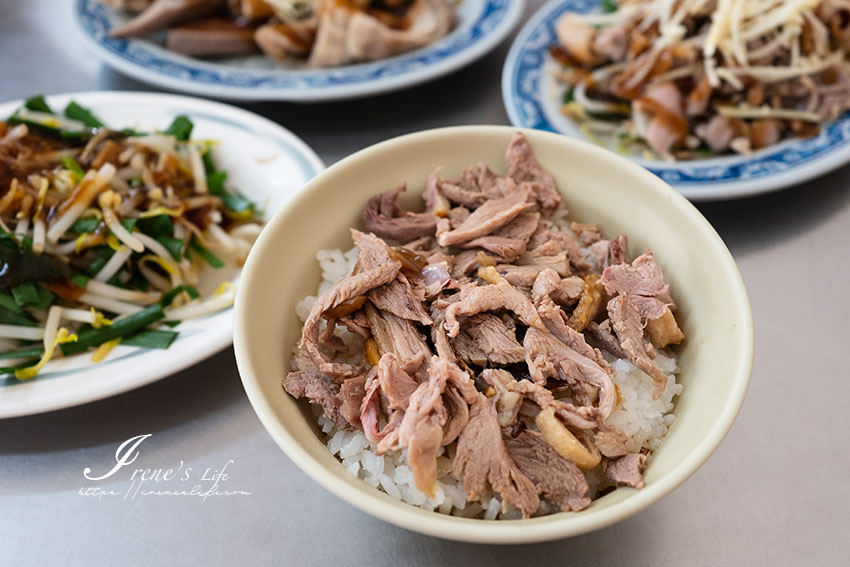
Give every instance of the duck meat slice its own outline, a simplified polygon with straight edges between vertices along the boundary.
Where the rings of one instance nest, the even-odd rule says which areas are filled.
[[[587,507],[591,501],[588,495],[589,487],[585,476],[575,463],[564,458],[548,444],[539,432],[525,429],[515,437],[503,430],[503,437],[509,455],[521,472],[531,480],[538,492],[563,511],[578,511]]]
[[[548,332],[541,332],[536,329],[528,329],[523,342],[526,353],[526,362],[532,379],[539,385],[545,385],[547,377],[568,382],[575,396],[586,405],[598,396],[598,408],[604,418],[608,418],[616,403],[617,395],[610,375],[593,359],[578,353]]]
[[[345,302],[358,298],[373,289],[394,280],[398,274],[401,267],[401,263],[394,261],[360,273],[344,278],[323,294],[316,300],[304,324],[299,348],[304,350],[319,370],[338,381],[361,373],[360,369],[348,363],[336,363],[325,359],[319,348],[320,323],[324,312],[336,307]]]
[[[623,350],[618,339],[611,329],[611,323],[609,319],[605,319],[602,323],[590,322],[586,328],[599,346],[613,355],[617,358],[623,359],[627,359],[627,355]]]
[[[606,267],[611,265],[626,264],[630,263],[628,243],[628,239],[626,234],[620,234],[620,235],[609,241]]]
[[[397,316],[391,313],[382,311],[367,303],[365,311],[374,338],[378,346],[378,350],[382,356],[388,353],[393,353],[401,366],[406,372],[419,378],[424,378],[423,364],[431,358],[431,352],[423,336],[411,321]]]
[[[536,230],[540,219],[540,212],[530,211],[521,214],[512,221],[492,234],[474,239],[461,245],[461,248],[483,248],[499,256],[502,262],[510,262],[519,257],[525,251],[528,240]]]
[[[600,351],[594,348],[588,344],[583,334],[567,324],[567,317],[563,310],[552,302],[551,298],[544,298],[538,306],[538,311],[547,328],[552,335],[571,349],[579,354],[592,360],[609,375],[613,378],[615,373]]]
[[[673,305],[669,292],[669,286],[664,283],[664,276],[659,266],[655,263],[652,251],[648,249],[630,264],[617,264],[606,267],[600,280],[609,295],[622,294],[628,294],[641,316],[651,319],[657,319],[663,316],[667,307]]]
[[[414,213],[403,210],[397,203],[398,195],[407,188],[403,183],[396,188],[374,196],[369,200],[362,214],[362,221],[367,230],[381,237],[400,242],[404,242],[426,236],[434,236],[436,229],[438,217],[432,213]]]
[[[401,368],[395,356],[390,352],[381,357],[378,365],[372,368],[366,378],[364,387],[365,391],[360,407],[360,420],[364,431],[370,441],[379,445],[378,450],[379,454],[384,452],[397,442],[397,430],[404,412],[408,406],[410,397],[418,386],[417,382]],[[377,429],[382,399],[384,401],[389,414],[387,425],[381,430]],[[382,443],[393,431],[395,436],[386,443]]]
[[[516,190],[517,183],[511,176],[499,175],[495,174],[483,161],[478,164],[478,175],[477,179],[478,187],[490,198],[498,199]]]
[[[369,291],[367,295],[370,301],[378,308],[402,318],[418,322],[425,325],[433,324],[424,307],[421,298],[416,296],[410,283],[406,276],[400,272],[396,279],[384,285]],[[394,260],[390,249],[384,241],[373,234],[367,234],[352,229],[352,236],[359,253],[359,269],[371,269]]]
[[[505,161],[509,176],[519,184],[526,182],[532,182],[537,200],[544,211],[551,211],[559,207],[562,201],[553,176],[541,167],[528,144],[522,132],[517,132],[510,141],[506,150]]]
[[[166,44],[168,50],[190,56],[201,57],[239,55],[250,54],[259,51],[258,47],[254,40],[255,31],[253,27],[242,25],[232,20],[220,17],[212,17],[168,29]]]
[[[532,298],[535,303],[539,305],[544,298],[549,297],[555,302],[561,304],[574,304],[580,297],[585,287],[584,281],[579,276],[574,276],[563,278],[554,270],[545,266],[537,275],[532,286]]]
[[[611,458],[622,456],[628,453],[627,446],[628,438],[623,431],[615,427],[608,425],[602,425],[596,432],[594,436],[594,444],[603,456]]]
[[[643,341],[644,332],[639,311],[633,303],[629,294],[621,294],[609,301],[607,308],[611,325],[628,360],[638,368],[652,378],[654,385],[652,393],[652,399],[659,399],[661,395],[666,389],[668,380],[664,373],[651,360],[656,357],[653,347]]]
[[[177,24],[200,18],[209,14],[224,5],[224,0],[156,0],[149,6],[129,21],[111,30],[110,35],[114,37],[138,37],[162,30]]]
[[[520,509],[525,519],[529,517],[539,508],[539,499],[537,489],[534,484],[517,466],[509,455],[503,439],[495,407],[491,401],[479,393],[471,405],[468,424],[460,434],[454,461],[454,474],[462,478],[468,501],[476,501],[487,487],[488,482],[497,493],[501,494],[503,511],[512,505]]]
[[[602,463],[603,473],[608,481],[619,486],[628,486],[639,489],[644,487],[643,472],[645,467],[646,459],[645,455],[638,453],[632,453],[613,459],[603,459]]]
[[[467,362],[482,366],[490,364],[504,365],[524,361],[524,350],[521,344],[516,340],[516,325],[512,318],[505,316],[500,317],[489,313],[481,313],[470,317],[463,325],[459,334],[452,342],[455,351],[460,358]]]
[[[470,285],[463,287],[458,295],[458,300],[450,304],[446,309],[446,316],[445,327],[450,338],[456,337],[460,330],[459,317],[469,316],[484,312],[502,310],[512,311],[525,325],[539,329],[546,329],[530,299],[523,293],[506,282],[492,285],[476,286]]]
[[[529,252],[539,256],[551,256],[556,255],[560,252],[564,252],[573,271],[579,274],[592,268],[586,260],[579,244],[571,230],[554,230],[554,224],[547,220],[541,220],[536,231],[529,240],[527,248]],[[561,275],[568,276],[569,272]]]
[[[340,403],[339,412],[354,428],[363,429],[360,418],[360,409],[366,393],[365,386],[366,388],[367,375],[362,375],[344,380],[337,395]]]
[[[519,215],[529,209],[527,201],[529,193],[528,188],[521,188],[501,199],[490,199],[479,207],[457,228],[443,233],[438,236],[438,242],[440,246],[447,246],[461,244],[492,233],[503,227]]]
[[[306,397],[311,404],[318,404],[322,409],[323,415],[341,429],[352,429],[352,425],[341,412],[342,401],[338,395],[340,391],[340,384],[325,374],[319,371],[307,354],[300,350],[296,353],[292,369],[282,381],[282,386],[284,390],[297,399]]]
[[[400,447],[406,447],[408,463],[412,470],[415,484],[418,489],[430,497],[434,495],[437,476],[437,452],[443,443],[445,427],[450,417],[443,401],[443,395],[446,388],[448,374],[443,371],[435,371],[433,363],[426,381],[422,382],[410,397],[408,405],[398,431],[398,443]]]

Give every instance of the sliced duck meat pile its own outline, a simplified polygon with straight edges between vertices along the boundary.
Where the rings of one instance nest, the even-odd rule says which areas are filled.
[[[140,37],[167,30],[167,48],[191,56],[216,57],[249,54],[260,50],[273,60],[288,63],[303,61],[314,67],[328,67],[383,59],[429,45],[448,34],[456,24],[456,5],[450,0],[312,0],[308,1],[252,0],[99,0],[101,4],[133,14],[129,20],[110,31],[113,37]]]
[[[316,405],[340,430],[362,430],[377,455],[404,450],[415,486],[428,498],[436,494],[443,474],[461,479],[470,502],[498,493],[504,510],[515,509],[526,518],[538,513],[541,499],[565,512],[586,508],[594,495],[584,474],[593,470],[610,485],[641,487],[645,454],[630,454],[631,439],[607,421],[621,403],[612,359],[625,359],[644,372],[654,398],[664,392],[669,379],[655,363],[657,350],[684,339],[674,315],[675,303],[650,250],[631,261],[626,234],[609,240],[599,225],[559,222],[561,201],[555,178],[540,166],[523,135],[516,134],[506,151],[504,175],[483,164],[464,169],[457,180],[442,176],[439,169],[425,182],[423,212],[408,212],[396,204],[403,185],[377,195],[367,203],[362,219],[366,231],[350,231],[359,256],[351,272],[318,298],[307,316],[291,372],[282,380],[285,391]],[[451,459],[450,470],[438,462]]]

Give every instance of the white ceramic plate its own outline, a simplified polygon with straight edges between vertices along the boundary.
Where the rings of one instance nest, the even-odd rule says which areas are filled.
[[[517,24],[524,10],[525,0],[463,0],[458,9],[458,25],[450,34],[427,47],[381,61],[324,69],[312,69],[296,64],[285,66],[260,55],[218,60],[202,60],[179,55],[165,49],[161,43],[147,39],[119,39],[108,36],[111,29],[126,20],[126,16],[102,5],[96,0],[76,0],[74,19],[84,40],[99,58],[112,67],[139,80],[175,90],[207,96],[238,100],[267,100],[322,101],[349,98],[386,92],[421,83],[457,69],[482,56],[499,44]]]
[[[777,190],[808,180],[828,172],[850,161],[850,113],[826,126],[818,136],[803,140],[789,140],[747,156],[726,156],[707,159],[670,162],[629,157],[662,178],[690,200],[705,201],[745,197]],[[601,0],[550,0],[531,18],[516,37],[504,65],[502,79],[503,98],[510,121],[517,126],[557,132],[576,138],[586,139],[573,122],[561,114],[559,109],[564,90],[552,77],[556,65],[548,53],[548,47],[557,43],[554,26],[560,16],[567,11],[583,13],[599,10]]]
[[[193,138],[219,140],[214,151],[217,165],[228,172],[228,184],[259,204],[267,218],[278,211],[313,177],[325,168],[323,163],[307,145],[289,131],[262,117],[224,104],[180,96],[149,93],[115,92],[95,92],[48,97],[48,102],[55,109],[60,109],[72,99],[89,108],[106,124],[116,128],[131,127],[141,130],[165,129],[177,114],[187,114],[194,123]],[[118,346],[102,363],[90,363],[91,352],[50,362],[34,380],[19,383],[14,377],[0,378],[0,418],[32,414],[71,406],[103,398],[136,388],[167,376],[210,356],[231,344],[233,320],[232,308],[210,316],[185,322],[174,328],[181,333],[169,349],[160,350]],[[224,278],[238,281],[239,270],[208,270],[198,291],[210,293]],[[22,105],[22,100],[0,105],[0,117],[5,118]]]

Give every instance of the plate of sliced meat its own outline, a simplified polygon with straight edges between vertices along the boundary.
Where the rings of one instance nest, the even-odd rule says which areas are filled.
[[[418,84],[460,68],[490,51],[515,27],[523,12],[524,0],[401,0],[365,0],[350,2],[326,0],[77,0],[73,16],[84,40],[98,57],[110,66],[137,79],[166,88],[202,95],[237,100],[270,100],[317,101],[343,99],[386,92]]]
[[[850,161],[850,79],[845,52],[850,32],[834,1],[815,2],[805,6],[779,0],[774,4],[744,3],[740,13],[730,16],[731,3],[687,3],[673,11],[665,0],[649,0],[637,3],[602,0],[550,0],[518,32],[503,69],[502,90],[507,114],[515,126],[556,132],[592,142],[622,154],[656,174],[689,199],[703,201],[745,197],[789,187],[824,174]],[[813,32],[820,38],[816,47],[808,39]],[[793,13],[801,22],[790,23],[785,16]],[[719,22],[739,22],[724,28]]]

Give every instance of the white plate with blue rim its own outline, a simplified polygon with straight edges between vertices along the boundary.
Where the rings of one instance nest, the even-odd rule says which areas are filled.
[[[72,100],[89,109],[108,126],[119,129],[127,127],[142,131],[164,130],[177,115],[187,115],[194,125],[192,139],[215,140],[213,155],[217,166],[227,172],[228,185],[259,205],[264,218],[268,218],[293,198],[304,184],[324,169],[324,165],[311,148],[289,131],[269,120],[247,111],[225,104],[182,96],[153,93],[116,92],[92,92],[47,97],[50,107],[61,109]],[[168,349],[148,349],[118,345],[102,362],[91,362],[92,352],[52,360],[31,380],[19,381],[12,375],[0,376],[0,418],[34,414],[86,403],[140,387],[179,371],[216,353],[232,343],[233,311],[229,308],[208,316],[182,322],[173,329],[180,334]],[[219,270],[209,269],[202,274],[198,289],[205,297],[226,280],[238,284],[240,268],[225,267]],[[0,118],[4,120],[24,104],[22,100],[0,105]]]
[[[161,42],[148,39],[123,39],[110,37],[110,30],[126,20],[126,16],[93,0],[75,0],[74,19],[84,40],[99,58],[117,70],[142,81],[170,89],[205,96],[235,100],[282,100],[308,102],[328,101],[384,93],[421,83],[449,73],[481,57],[498,45],[514,28],[523,15],[525,0],[463,0],[458,7],[458,24],[447,36],[423,48],[383,60],[324,69],[308,68],[301,64],[282,65],[260,55],[214,60],[203,60],[184,56],[168,51]]]
[[[819,135],[808,139],[790,139],[747,156],[739,155],[673,162],[645,159],[639,156],[628,156],[666,181],[686,197],[694,201],[707,201],[746,197],[773,191],[797,184],[824,174],[850,162],[850,113],[824,126]],[[555,25],[560,16],[567,12],[589,13],[601,10],[602,0],[550,0],[532,16],[516,37],[505,62],[502,77],[502,94],[509,119],[515,126],[550,131],[581,139],[588,139],[572,121],[559,111],[565,90],[554,78],[558,65],[549,54],[548,47],[557,44]]]

